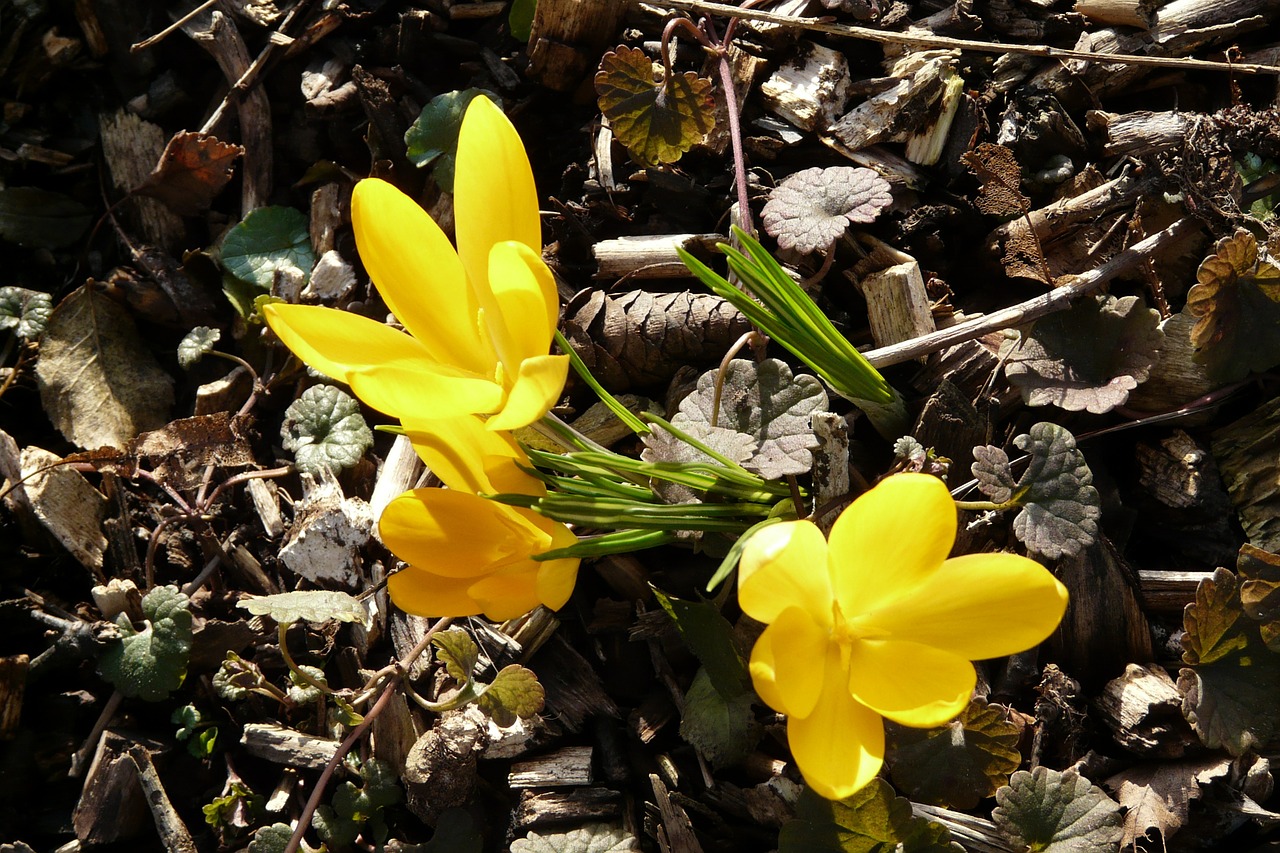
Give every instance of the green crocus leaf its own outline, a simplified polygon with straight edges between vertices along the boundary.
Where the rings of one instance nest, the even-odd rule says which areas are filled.
[[[217,329],[205,326],[196,326],[182,339],[177,348],[177,356],[179,365],[185,369],[190,369],[206,355],[213,350],[215,344],[220,340],[221,332]]]
[[[1095,540],[1101,511],[1099,494],[1092,484],[1092,474],[1070,431],[1055,424],[1043,422],[1032,426],[1028,433],[1015,437],[1014,444],[1031,456],[1027,468],[1015,486],[1007,453],[995,446],[975,447],[972,470],[980,489],[997,503],[1019,506],[1021,510],[1014,520],[1014,532],[1028,549],[1051,559],[1076,555]]]
[[[904,853],[963,853],[963,847],[952,841],[949,831],[941,825],[914,816],[909,800],[896,796],[887,782],[877,778],[849,798],[839,801],[829,801],[806,789],[797,802],[795,819],[784,826],[779,837],[778,853],[888,853],[895,850]]]
[[[145,622],[142,628],[136,628],[123,613],[117,621],[122,637],[104,653],[100,666],[101,675],[125,696],[150,701],[161,701],[184,682],[192,641],[192,620],[189,598],[172,585],[154,588],[143,598],[142,607]]]
[[[1006,709],[975,699],[956,719],[940,727],[929,729],[920,729],[888,724],[889,755],[886,760],[895,786],[915,801],[957,809],[970,809],[1008,782],[1009,777],[1022,763],[1018,749],[1021,727],[1009,721]]]
[[[284,449],[294,452],[297,469],[317,476],[324,469],[337,470],[354,466],[372,445],[373,436],[362,415],[356,400],[335,386],[317,385],[309,388],[287,408],[281,430]]]
[[[220,253],[222,264],[232,275],[265,291],[271,290],[276,270],[297,270],[306,280],[316,261],[310,242],[308,217],[291,207],[271,206],[253,210],[238,224],[228,231],[221,244]]]
[[[698,670],[686,694],[679,734],[689,743],[714,767],[722,767],[734,764],[750,754],[760,737],[760,729],[755,718],[752,693],[742,692],[729,696],[720,693],[712,682],[704,666]]]
[[[1074,771],[1058,772],[1042,766],[1030,771],[1019,771],[1013,774],[1008,785],[996,792],[997,807],[993,811],[992,819],[1000,833],[1018,850],[1039,851],[1043,853],[1115,853],[1123,831],[1123,819],[1120,807],[1098,787]]]
[[[622,828],[606,824],[591,824],[567,832],[542,835],[536,832],[530,832],[523,838],[514,840],[510,847],[511,853],[631,853],[640,849],[637,840]]]
[[[53,310],[52,300],[49,294],[15,286],[0,287],[0,330],[13,330],[20,340],[34,341],[43,333]]]
[[[752,690],[749,672],[734,639],[732,626],[714,605],[704,602],[692,602],[669,596],[655,588],[654,595],[659,604],[675,623],[682,637],[706,670],[708,676],[717,691],[726,698],[735,698]]]
[[[541,711],[544,705],[545,691],[534,673],[523,666],[512,664],[499,671],[492,682],[482,689],[475,704],[493,719],[496,724],[502,727],[510,726],[519,718],[531,717]]]
[[[452,628],[432,636],[432,643],[437,650],[437,658],[444,664],[449,675],[461,685],[471,681],[479,659],[479,647],[468,633],[460,628]]]
[[[469,104],[476,97],[482,94],[501,107],[501,99],[493,93],[478,87],[444,93],[432,99],[405,133],[406,155],[413,164],[419,167],[432,166],[432,176],[441,189],[452,193],[453,188],[458,138],[463,118]]]
[[[522,42],[528,42],[531,35],[531,30],[538,0],[513,0],[508,16],[508,24],[513,38]]]
[[[369,618],[365,607],[358,599],[344,592],[325,590],[306,590],[248,598],[239,602],[237,606],[255,615],[267,615],[280,624],[290,624],[300,621],[320,623],[333,619],[344,622],[364,622]]]

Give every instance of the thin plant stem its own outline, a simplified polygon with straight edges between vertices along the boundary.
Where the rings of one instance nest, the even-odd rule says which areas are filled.
[[[763,336],[758,331],[753,329],[743,334],[729,349],[721,361],[715,379],[712,410],[709,420],[709,425],[714,429],[718,424],[718,418],[724,379],[731,361],[743,347],[752,342],[754,338]]]
[[[328,685],[318,681],[313,678],[296,664],[288,650],[287,637],[287,632],[292,622],[279,622],[278,627],[278,643],[282,658],[292,673],[309,686],[328,696],[334,692]]]

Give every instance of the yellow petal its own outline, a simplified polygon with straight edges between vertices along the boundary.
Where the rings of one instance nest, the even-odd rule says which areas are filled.
[[[757,641],[757,646],[764,642],[766,648],[761,660],[767,655],[772,677],[772,684],[776,689],[775,698],[781,702],[779,709],[793,718],[806,717],[812,712],[822,690],[825,660],[829,638],[829,631],[816,623],[803,607],[790,607],[782,612]],[[753,649],[752,663],[756,660]]]
[[[519,366],[519,372],[501,410],[486,422],[487,428],[493,430],[511,430],[526,426],[542,418],[558,400],[566,380],[569,366],[568,356],[541,355],[523,360]]]
[[[749,664],[749,672],[756,692],[764,703],[780,713],[787,713],[786,705],[778,688],[776,676],[778,660],[773,650],[770,632],[767,628],[757,640],[752,649]]]
[[[881,715],[901,724],[918,727],[938,726],[959,714],[968,704],[977,679],[972,663],[950,652],[917,643],[894,640],[864,640],[851,643],[848,689],[855,699]]]
[[[580,560],[575,558],[567,558],[539,562],[536,580],[536,594],[538,601],[550,609],[559,610],[569,599],[575,586]]]
[[[828,567],[827,544],[820,530],[809,521],[780,522],[762,529],[749,539],[740,560],[738,584],[739,603],[744,612],[756,620],[771,624],[786,608],[799,607],[805,609],[817,624],[829,629],[832,623],[832,596]]]
[[[908,640],[945,649],[971,661],[1013,654],[1035,646],[1051,634],[1063,616],[1068,598],[1066,588],[1036,561],[1006,552],[968,555],[947,560],[928,587],[920,587],[880,611],[865,616],[866,623],[896,639]]]
[[[515,375],[522,360],[548,354],[558,316],[558,296],[553,275],[539,255],[526,245],[511,240],[492,245],[489,257],[489,280],[497,311],[485,311],[485,321],[494,339],[498,354],[510,374]]]
[[[811,714],[805,718],[788,718],[788,742],[797,765],[809,786],[817,793],[829,799],[844,799],[868,784],[878,773],[883,763],[884,745],[883,723],[879,715],[854,700],[847,689],[847,675],[840,662],[839,649],[832,645],[828,651],[822,692]]]
[[[467,590],[475,581],[471,578],[446,578],[411,566],[391,575],[387,580],[388,591],[394,604],[407,613],[427,617],[439,617],[446,616],[459,617],[476,615],[483,612],[483,606],[469,595]]]
[[[402,423],[416,450],[433,473],[449,488],[474,493],[514,493],[540,496],[546,493],[541,481],[517,467],[532,467],[532,463],[510,432],[488,430],[483,420],[472,415],[460,418],[429,420],[403,419]]]
[[[445,577],[471,578],[490,573],[524,559],[530,554],[542,550],[548,538],[509,507],[463,492],[445,489],[426,488],[404,493],[390,502],[379,520],[379,530],[384,543],[401,559],[422,570]]]
[[[487,303],[489,252],[494,244],[510,240],[523,244],[536,251],[541,249],[541,231],[536,190],[529,162],[518,134],[501,110],[485,97],[479,96],[470,101],[460,129],[455,170],[454,216],[459,257],[483,308],[488,312],[496,311],[496,305]]]
[[[452,417],[464,414],[493,411],[501,402],[502,389],[487,379],[435,362],[418,340],[389,326],[359,315],[317,306],[275,304],[264,307],[264,316],[274,332],[303,361],[326,376],[348,383],[356,395],[371,407],[397,418],[426,411],[429,417]]]
[[[839,517],[831,529],[830,542],[833,586],[842,611],[847,616],[878,608],[887,601],[930,581],[930,576],[940,568],[954,544],[957,519],[955,504],[944,484],[938,478],[925,474],[907,473],[890,476],[856,499]]]
[[[491,375],[496,358],[492,345],[478,331],[476,320],[480,306],[452,244],[429,215],[410,198],[385,181],[368,179],[358,182],[352,196],[352,222],[360,257],[387,305],[413,336],[419,339],[437,361],[451,364],[481,375]]]
[[[473,584],[468,593],[480,603],[487,618],[500,622],[520,616],[535,608],[540,603],[537,593],[537,570],[522,571],[489,576]]]

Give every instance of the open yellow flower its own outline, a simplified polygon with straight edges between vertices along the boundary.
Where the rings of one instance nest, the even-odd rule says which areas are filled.
[[[810,787],[830,800],[847,798],[874,778],[884,762],[883,717],[911,727],[936,727],[957,715],[969,701],[977,677],[970,661],[1007,655],[1035,646],[1054,630],[1066,609],[1067,591],[1047,570],[1031,559],[1008,553],[977,554],[948,559],[957,526],[955,505],[942,481],[924,474],[899,474],[887,478],[844,510],[826,541],[818,527],[804,520],[767,526],[749,540],[740,563],[739,602],[744,612],[768,625],[751,652],[750,672],[758,694],[773,708],[788,715],[788,740],[794,759]]]
[[[556,401],[567,377],[568,357],[549,355],[558,315],[558,298],[553,276],[539,255],[541,239],[536,192],[528,159],[514,127],[494,104],[482,96],[471,101],[460,129],[455,177],[455,222],[457,250],[425,211],[391,184],[373,178],[358,182],[352,197],[352,220],[359,253],[372,280],[407,334],[365,317],[324,307],[275,304],[263,308],[269,326],[296,355],[321,373],[348,383],[357,396],[374,408],[398,418],[435,419],[471,414],[492,415],[485,426],[492,430],[515,429],[540,419]]]
[[[541,604],[557,610],[568,600],[576,580],[579,559],[532,560],[532,555],[574,545],[578,538],[563,524],[526,509],[504,505],[479,497],[478,493],[508,492],[535,495],[545,494],[544,484],[517,466],[532,467],[526,455],[509,433],[488,431],[479,418],[473,416],[430,422],[421,431],[412,419],[404,424],[420,455],[448,487],[411,490],[392,500],[378,521],[383,542],[410,566],[388,578],[388,588],[393,601],[404,611],[425,616],[467,616],[482,613],[497,622],[518,616]]]

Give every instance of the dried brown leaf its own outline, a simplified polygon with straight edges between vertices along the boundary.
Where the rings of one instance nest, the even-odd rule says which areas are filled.
[[[195,132],[183,131],[171,137],[153,173],[133,191],[137,194],[158,199],[179,216],[193,216],[207,211],[213,200],[231,179],[234,160],[243,154],[243,146],[223,142],[208,134]]]
[[[1170,763],[1145,764],[1126,770],[1107,779],[1104,785],[1114,792],[1120,805],[1127,809],[1121,846],[1126,849],[1140,840],[1147,839],[1152,831],[1158,831],[1165,842],[1186,822],[1190,800],[1199,798],[1201,793],[1196,777],[1209,768],[1230,764],[1230,760],[1216,757]]]
[[[1232,236],[1221,239],[1214,245],[1214,252],[1203,261],[1197,271],[1197,283],[1187,294],[1187,311],[1200,319],[1190,332],[1196,360],[1204,364],[1210,376],[1222,382],[1237,381],[1252,372],[1261,372],[1280,364],[1280,267],[1260,255],[1256,238],[1245,229],[1238,229]]]
[[[637,160],[647,166],[674,163],[713,128],[714,103],[711,92],[711,81],[692,73],[672,74],[666,79],[642,50],[620,46],[602,58],[595,80],[599,108],[609,121],[614,134]]]
[[[982,212],[1003,218],[1010,218],[1027,213],[1030,209],[1030,199],[1021,192],[1021,169],[1011,149],[991,143],[983,143],[963,155],[963,160],[980,180],[981,186],[976,205]]]

